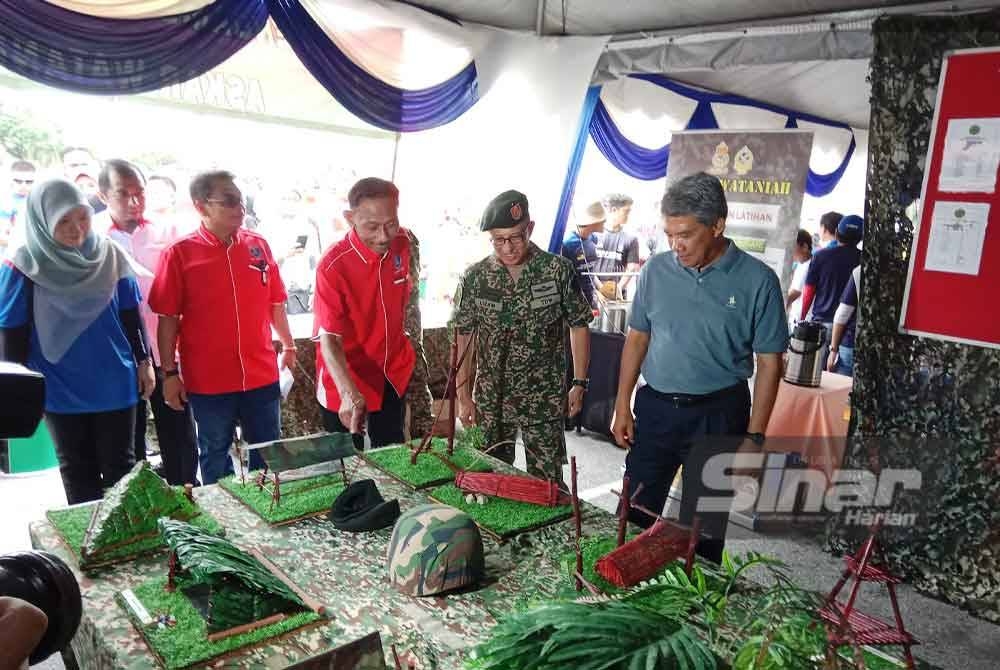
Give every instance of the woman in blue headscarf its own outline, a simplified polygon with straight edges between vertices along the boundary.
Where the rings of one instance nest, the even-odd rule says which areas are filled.
[[[147,398],[155,384],[138,313],[140,298],[138,283],[126,253],[119,246],[91,229],[92,208],[74,185],[61,179],[36,184],[26,200],[25,243],[0,269],[0,358],[24,364],[44,375],[46,384],[46,423],[55,444],[68,503],[73,504],[101,498],[103,490],[117,482],[134,464],[133,440],[136,404],[140,393]]]

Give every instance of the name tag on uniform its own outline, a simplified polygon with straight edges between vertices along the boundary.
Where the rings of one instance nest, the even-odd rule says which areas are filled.
[[[475,303],[478,307],[489,310],[494,312],[498,312],[502,311],[502,302],[498,300],[493,300],[489,298],[481,297],[475,298]]]
[[[558,287],[555,281],[549,281],[531,285],[531,289],[532,297],[536,299],[554,295],[558,296]]]
[[[530,304],[532,309],[539,309],[550,306],[559,302],[559,295],[555,294],[533,299]]]

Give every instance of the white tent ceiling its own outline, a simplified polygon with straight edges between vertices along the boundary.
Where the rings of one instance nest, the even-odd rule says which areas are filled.
[[[917,3],[895,0],[546,0],[545,5],[545,19],[544,30],[545,34],[609,35],[645,32],[772,19],[779,19],[810,14],[866,9]],[[462,21],[481,23],[514,30],[535,30],[539,0],[417,0],[413,4],[450,15]]]
[[[995,0],[953,0],[949,2],[918,2],[897,0],[492,0],[415,0],[410,3],[464,21],[523,31],[537,31],[539,9],[544,7],[544,35],[608,35],[610,40],[596,67],[593,82],[604,83],[634,73],[660,73],[685,83],[724,93],[730,93],[846,123],[861,129],[868,128],[870,87],[866,80],[872,47],[870,26],[880,13],[907,13],[969,11],[996,6]]]

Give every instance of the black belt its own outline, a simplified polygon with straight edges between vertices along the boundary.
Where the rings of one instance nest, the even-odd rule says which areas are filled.
[[[707,394],[666,393],[659,391],[648,385],[645,388],[655,396],[660,399],[671,403],[676,407],[688,407],[702,404],[723,397],[737,393],[742,393],[747,389],[746,382],[741,382]]]

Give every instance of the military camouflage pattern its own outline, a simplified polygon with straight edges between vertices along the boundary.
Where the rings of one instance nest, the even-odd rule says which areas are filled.
[[[406,404],[409,410],[409,420],[406,429],[408,439],[422,437],[430,431],[433,425],[432,396],[428,386],[430,375],[423,343],[423,333],[419,297],[420,257],[419,250],[419,241],[413,233],[407,229],[407,233],[410,244],[410,264],[411,290],[404,316],[404,328],[416,354],[415,366],[405,394]]]
[[[565,414],[566,352],[566,327],[587,327],[592,318],[591,308],[580,289],[574,268],[568,259],[545,252],[530,242],[528,257],[518,281],[514,282],[505,266],[493,255],[471,266],[463,276],[456,292],[452,323],[464,334],[477,333],[475,354],[477,367],[474,395],[479,412],[478,420],[483,429],[488,447],[512,440],[520,427],[526,450],[528,473],[561,481],[566,454],[562,422]],[[514,455],[513,443],[491,451],[505,462],[512,463]]]
[[[497,617],[536,600],[555,596],[561,582],[559,559],[573,547],[572,520],[516,536],[503,545],[485,536],[485,576],[479,588],[440,597],[415,598],[398,592],[386,579],[386,560],[391,528],[371,533],[338,532],[323,516],[273,529],[230,496],[214,485],[195,489],[196,500],[227,529],[227,535],[237,546],[258,548],[308,594],[331,609],[332,621],[296,632],[283,639],[235,653],[224,662],[227,669],[274,670],[379,630],[388,662],[392,668],[391,645],[395,645],[405,666],[412,659],[418,669],[458,670],[469,649],[486,638]],[[145,643],[114,599],[116,593],[167,573],[166,553],[148,556],[90,576],[81,573],[72,555],[48,522],[36,521],[29,527],[34,548],[52,551],[70,565],[83,590],[83,618],[71,648],[82,670],[146,670],[157,666]],[[404,510],[430,502],[425,493],[414,491],[354,458],[347,462],[353,480],[371,477],[387,499],[398,498]],[[584,533],[615,533],[615,517],[584,503]],[[496,471],[513,471],[495,459],[488,459]]]
[[[473,585],[482,578],[484,567],[484,554],[482,538],[479,529],[468,514],[448,505],[430,504],[413,508],[402,515],[395,524],[389,546],[387,558],[387,569],[390,582],[402,592],[416,596],[428,596]]]

